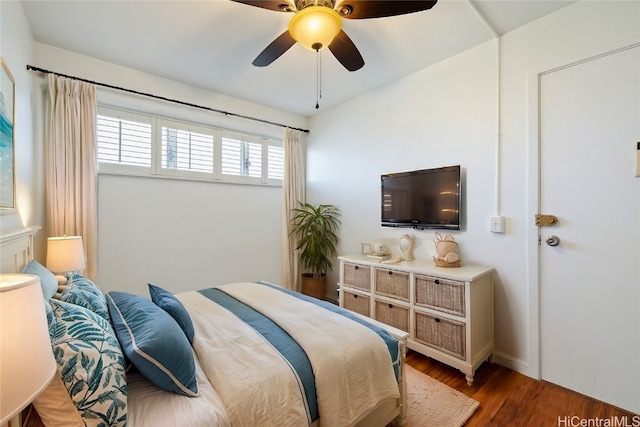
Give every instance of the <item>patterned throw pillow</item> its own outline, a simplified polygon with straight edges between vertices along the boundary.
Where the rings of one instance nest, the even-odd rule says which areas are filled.
[[[56,321],[49,330],[54,353],[58,366],[58,372],[74,404],[82,416],[87,427],[126,426],[127,412],[127,388],[123,354],[110,322],[83,307],[55,300],[50,301]]]
[[[105,296],[94,282],[78,273],[74,273],[70,278],[67,286],[62,293],[60,298],[62,301],[77,305],[87,308],[110,322],[111,321]]]

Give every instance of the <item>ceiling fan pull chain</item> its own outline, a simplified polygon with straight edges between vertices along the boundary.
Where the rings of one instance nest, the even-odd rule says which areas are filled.
[[[321,52],[318,48],[316,51],[317,55],[317,75],[316,90],[317,100],[315,108],[319,110],[319,100],[322,96],[321,89]]]

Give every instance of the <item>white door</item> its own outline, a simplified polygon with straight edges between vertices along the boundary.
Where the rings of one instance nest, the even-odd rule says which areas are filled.
[[[540,77],[540,212],[558,216],[558,224],[541,228],[540,266],[541,371],[543,379],[637,413],[640,408],[640,177],[635,177],[635,150],[640,137],[640,47],[635,46],[551,72]],[[560,240],[557,246],[549,246],[545,240],[553,234]]]

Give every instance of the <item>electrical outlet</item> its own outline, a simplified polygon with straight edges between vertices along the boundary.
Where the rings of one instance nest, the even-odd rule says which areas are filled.
[[[502,216],[495,216],[490,218],[490,231],[496,233],[504,233],[504,217]]]

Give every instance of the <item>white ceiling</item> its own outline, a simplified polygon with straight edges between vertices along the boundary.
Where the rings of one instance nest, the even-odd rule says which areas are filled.
[[[557,0],[440,0],[431,10],[400,16],[362,20],[343,20],[343,29],[355,43],[364,58],[365,66],[356,72],[346,71],[327,49],[322,52],[322,96],[320,110],[316,110],[316,54],[297,44],[269,66],[261,68],[252,66],[251,62],[269,43],[287,29],[291,14],[262,9],[226,0],[122,1],[111,0],[73,1],[48,0],[44,1],[22,0],[22,5],[33,35],[36,41],[223,94],[304,116],[310,116],[485,42],[574,2]]]

